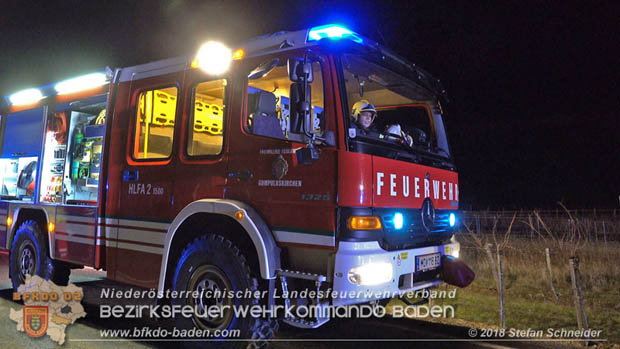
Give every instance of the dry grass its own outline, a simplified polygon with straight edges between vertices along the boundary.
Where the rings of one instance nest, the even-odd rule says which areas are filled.
[[[458,238],[462,245],[461,257],[477,274],[474,284],[461,291],[457,316],[468,320],[487,322],[494,325],[498,323],[497,283],[495,279],[487,245],[495,258],[498,250],[502,251],[507,326],[521,328],[543,328],[552,324],[576,328],[576,320],[569,262],[571,256],[578,256],[586,311],[592,329],[601,329],[612,342],[620,342],[620,254],[620,243],[596,241],[588,237],[589,222],[571,216],[567,209],[568,224],[561,228],[547,223],[536,211],[529,215],[530,219],[519,223],[528,225],[534,233],[528,237],[511,235],[510,230],[515,217],[502,217],[506,221],[511,221],[508,230],[499,232],[495,223],[492,229],[481,234],[474,234],[470,228]],[[557,299],[550,288],[546,265],[545,248],[550,248],[554,288],[560,294]]]

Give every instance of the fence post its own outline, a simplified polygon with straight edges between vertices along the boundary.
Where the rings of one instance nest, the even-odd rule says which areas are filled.
[[[596,220],[593,222],[594,224],[595,240],[598,244],[598,229],[597,222]]]
[[[491,245],[489,242],[485,247],[486,252],[489,259],[493,276],[497,285],[499,284],[498,275],[498,271],[496,263],[491,250]]]
[[[574,303],[576,311],[577,319],[577,324],[579,329],[583,329],[582,319],[581,315],[582,313],[580,305],[579,296],[577,286],[576,275],[575,270],[578,264],[577,257],[570,257],[569,260],[571,277],[573,293],[574,297]]]
[[[583,329],[588,330],[589,327],[587,317],[584,306],[580,272],[579,271],[579,257],[574,256],[569,259],[571,273],[571,277],[574,296],[574,300],[577,316],[577,320],[579,329]],[[590,337],[586,337],[586,346],[587,346],[589,338]]]
[[[478,215],[475,216],[476,220],[476,230],[478,235],[480,235],[480,216]]]
[[[550,249],[549,248],[545,248],[546,260],[547,267],[549,280],[550,287],[554,297],[557,302],[559,299],[558,293],[556,291],[553,284],[552,268],[551,267]]]
[[[499,287],[499,295],[500,317],[500,326],[501,328],[505,328],[505,315],[504,311],[503,292],[503,283],[502,260],[502,251],[498,249],[497,254],[497,260]]]
[[[607,244],[606,232],[605,221],[602,222],[602,227],[603,231],[604,239],[605,244]]]

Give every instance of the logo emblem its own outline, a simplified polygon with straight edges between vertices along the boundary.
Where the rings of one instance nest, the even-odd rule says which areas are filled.
[[[435,218],[435,210],[431,200],[428,198],[426,198],[423,203],[421,211],[422,221],[423,225],[426,230],[426,231],[430,231],[432,228],[434,224]]]
[[[278,155],[272,164],[272,175],[278,179],[282,179],[287,173],[289,167],[287,162],[282,155]]]
[[[46,332],[48,328],[48,306],[23,306],[23,322],[24,330],[29,336],[34,337],[39,337],[43,336]]]

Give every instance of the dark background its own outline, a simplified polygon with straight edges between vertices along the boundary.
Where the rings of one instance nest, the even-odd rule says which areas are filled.
[[[285,30],[294,30],[335,22],[347,25],[353,30],[384,44],[424,68],[443,81],[451,100],[447,107],[447,127],[459,171],[461,204],[465,209],[556,208],[559,200],[571,208],[619,208],[620,182],[619,129],[620,91],[619,87],[620,2],[577,1],[382,1],[372,2],[350,1],[162,1],[54,1],[44,2],[3,0],[0,4],[0,94],[5,96],[24,88],[44,85],[111,66],[122,67],[194,52],[206,39],[217,39],[231,44],[263,34]]]

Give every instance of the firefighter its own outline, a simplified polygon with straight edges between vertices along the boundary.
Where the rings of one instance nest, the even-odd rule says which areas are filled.
[[[356,128],[360,130],[363,135],[374,135],[382,139],[373,123],[377,116],[377,112],[373,104],[371,104],[368,100],[362,99],[353,105],[351,116],[352,122]],[[388,139],[401,143],[406,144],[411,147],[413,146],[413,140],[411,136],[403,131],[401,129],[399,124],[387,125],[385,131]]]
[[[372,125],[377,115],[377,112],[374,106],[368,100],[362,99],[354,104],[352,110],[351,119],[352,117],[352,123],[364,134],[369,134],[373,132],[377,132],[376,128]]]

